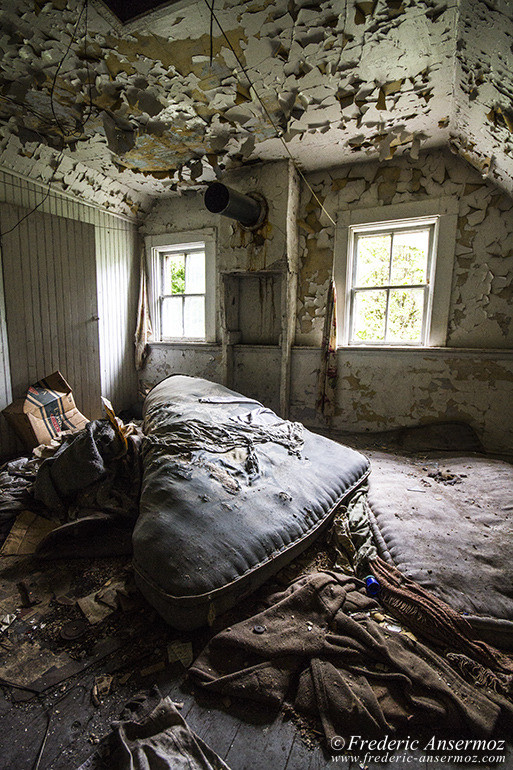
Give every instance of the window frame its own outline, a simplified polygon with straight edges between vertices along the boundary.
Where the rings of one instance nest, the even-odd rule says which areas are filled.
[[[216,342],[216,231],[212,227],[199,230],[175,232],[154,236],[149,236],[145,240],[148,270],[148,289],[150,312],[154,334],[155,342],[170,344],[202,344]],[[161,304],[163,296],[173,296],[162,293],[162,261],[161,257],[167,253],[194,250],[204,246],[205,263],[205,337],[163,337],[161,331]]]
[[[395,349],[402,347],[410,349],[415,348],[444,347],[446,343],[455,249],[458,205],[458,200],[450,197],[438,198],[370,208],[339,212],[335,234],[334,265],[334,276],[337,289],[337,346],[342,347],[374,349],[380,348]],[[419,342],[350,341],[351,306],[353,289],[355,233],[407,227],[434,221],[436,223],[431,251],[431,265],[428,277],[431,288],[428,294],[423,340]]]

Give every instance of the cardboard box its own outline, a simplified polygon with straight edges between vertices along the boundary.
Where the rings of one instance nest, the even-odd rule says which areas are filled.
[[[42,443],[48,444],[65,430],[80,430],[90,421],[77,410],[71,388],[60,372],[55,372],[49,376],[30,386],[25,397],[17,399],[3,410],[3,414],[27,448],[31,449]]]

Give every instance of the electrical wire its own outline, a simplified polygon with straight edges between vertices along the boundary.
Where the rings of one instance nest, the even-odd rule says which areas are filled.
[[[86,64],[87,76],[87,82],[89,93],[89,110],[86,117],[82,122],[80,126],[80,132],[83,133],[86,125],[90,119],[93,111],[92,90],[91,78],[88,58],[87,57],[87,40],[89,31],[88,24],[88,14],[89,0],[84,0],[85,4],[85,30],[83,39],[84,43],[84,56]]]
[[[216,0],[212,0],[212,8],[210,16],[210,68],[212,68],[213,60],[213,27],[214,17],[213,18],[214,1]]]
[[[93,110],[92,93],[89,65],[87,58],[88,12],[88,0],[84,1],[67,47],[55,71],[50,92],[50,106],[55,121],[62,135],[62,142],[71,137],[81,135],[87,122],[90,118]],[[87,117],[80,125],[80,130],[76,129],[72,132],[67,132],[58,118],[55,107],[54,96],[58,75],[73,44],[77,39],[77,30],[85,11],[84,54],[86,58],[87,77],[89,89],[89,111]],[[34,207],[18,220],[16,224],[8,230],[0,233],[0,238],[12,232],[25,220],[41,207],[49,197],[51,192],[51,184],[54,180],[57,169],[63,158],[63,150],[61,149],[60,154],[48,183],[48,189],[40,201]],[[21,104],[7,95],[1,94],[0,98],[22,107],[42,120],[47,120],[46,116],[25,104]],[[36,129],[31,129],[39,136],[44,143],[46,138]]]
[[[65,130],[58,117],[55,109],[54,94],[58,75],[67,57],[72,45],[76,40],[77,31],[84,12],[86,9],[88,4],[88,0],[84,0],[82,7],[66,50],[55,71],[50,92],[50,103],[52,112],[54,119],[62,134],[64,139],[70,136],[77,136],[76,128],[75,132],[67,133],[67,129]]]
[[[276,133],[276,137],[280,140],[287,154],[292,161],[296,169],[317,203],[333,225],[337,225],[335,221],[329,213],[301,170],[297,165],[296,161],[282,135],[282,131],[276,124],[259,94],[256,90],[245,66],[241,61],[232,44],[218,19],[214,9],[213,0],[211,6],[208,0],[204,0],[221,33],[227,42],[240,68],[262,108],[265,115]]]
[[[41,200],[29,211],[24,215],[9,229],[0,233],[0,246],[1,244],[1,239],[6,235],[12,232],[25,220],[30,216],[43,205],[50,195],[51,188],[49,185],[45,194]],[[55,166],[52,174],[48,184],[50,185],[54,178],[59,164],[62,159],[62,151],[61,153],[61,157],[58,162]]]

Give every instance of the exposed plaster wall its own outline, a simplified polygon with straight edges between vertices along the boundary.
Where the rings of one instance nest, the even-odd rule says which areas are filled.
[[[454,92],[454,116],[450,141],[452,146],[486,175],[490,172],[497,182],[511,191],[513,175],[513,111],[512,107],[513,89],[511,59],[513,40],[513,7],[510,0],[460,0],[456,46]]]
[[[471,422],[490,449],[506,450],[513,432],[513,421],[504,412],[504,405],[513,400],[513,379],[511,301],[513,286],[513,201],[456,156],[435,150],[414,160],[403,157],[384,164],[365,163],[308,176],[310,182],[331,215],[348,208],[363,208],[442,196],[454,196],[460,200],[448,343],[444,350],[396,351],[345,349],[339,351],[340,372],[334,425],[340,429],[372,431],[435,420],[456,419]],[[300,259],[296,345],[292,352],[291,414],[309,424],[320,425],[315,404],[326,293],[332,267],[334,228],[303,183],[299,217]],[[218,270],[259,270],[283,258],[283,201],[286,169],[283,164],[273,164],[231,181],[238,190],[260,189],[269,199],[271,228],[267,230],[268,241],[260,250],[260,257],[243,245],[244,233],[227,220],[218,222]],[[277,346],[234,345],[233,368],[238,389],[277,409],[279,350]],[[176,370],[222,381],[223,363],[219,348],[154,346],[142,381],[152,384]],[[145,230],[152,233],[214,225],[217,220],[207,213],[200,198],[188,196],[158,203],[146,221]],[[241,311],[254,323],[259,322],[259,305],[246,304]],[[475,348],[475,354],[461,348]]]
[[[326,208],[331,214],[348,209],[361,209],[443,196],[453,196],[459,200],[459,210],[447,346],[463,348],[513,348],[513,321],[511,311],[513,292],[513,200],[481,176],[465,162],[448,153],[432,151],[415,160],[405,157],[383,164],[370,162],[310,175],[309,180]],[[323,329],[326,292],[332,265],[334,228],[309,191],[304,186],[300,214],[300,250],[301,260],[296,345],[319,345]]]
[[[181,346],[151,345],[151,353],[141,377],[142,389],[175,372],[205,376],[220,382],[226,379],[227,360],[223,356],[229,355],[231,385],[252,396],[269,402],[270,394],[275,394],[275,407],[279,408],[280,352],[278,346],[280,334],[282,296],[281,292],[282,278],[287,273],[287,231],[289,171],[287,162],[256,165],[244,172],[234,171],[222,180],[241,192],[257,192],[264,196],[269,206],[268,217],[260,229],[251,232],[244,229],[233,220],[209,214],[204,204],[202,194],[191,192],[176,198],[166,198],[156,203],[141,229],[144,236],[214,227],[217,231],[217,335],[220,342],[236,329],[246,336],[246,342],[260,342],[263,347],[251,347],[253,355],[242,346],[230,346],[229,350],[194,344]],[[258,350],[265,350],[270,337],[275,345],[270,370],[266,365],[267,376],[263,379]],[[227,320],[232,318],[232,328]]]
[[[216,382],[221,382],[223,374],[221,349],[219,345],[200,345],[160,344],[156,343],[150,346],[150,352],[144,368],[140,374],[140,391],[143,395],[153,386],[172,374],[184,374],[204,378]]]
[[[332,424],[334,428],[344,431],[377,431],[435,421],[454,420],[466,422],[474,428],[489,451],[513,454],[513,416],[509,407],[513,398],[513,351],[481,352],[441,349],[430,351],[361,350],[344,348],[338,354],[339,371],[336,414]],[[323,424],[315,408],[319,354],[319,350],[295,348],[292,359],[291,417],[320,428]]]

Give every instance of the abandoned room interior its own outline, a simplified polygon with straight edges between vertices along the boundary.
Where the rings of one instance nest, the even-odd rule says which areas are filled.
[[[0,0],[0,769],[13,770],[145,769],[318,770],[329,767],[513,767],[513,316],[513,4],[503,0]]]

